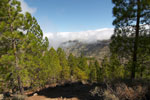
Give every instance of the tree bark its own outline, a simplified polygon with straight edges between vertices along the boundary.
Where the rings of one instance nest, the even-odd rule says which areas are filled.
[[[17,77],[18,81],[18,85],[20,93],[21,94],[23,95],[24,93],[24,91],[21,80],[19,74]]]
[[[24,94],[22,93],[24,92],[22,84],[21,79],[17,71],[21,70],[19,68],[18,62],[19,62],[17,55],[16,41],[14,39],[14,44],[13,42],[14,46],[14,54],[16,59],[15,60],[15,70],[17,73],[17,74],[18,87],[20,94]]]
[[[16,47],[17,43],[16,45],[16,40],[14,37],[12,40],[13,49],[14,49],[15,62],[15,66],[14,70],[15,68],[15,73],[17,73],[18,89],[19,87],[20,94],[23,94],[24,90],[23,92],[23,88],[22,84],[21,79],[17,71],[19,70],[19,64],[18,66],[19,60],[17,56],[17,45]],[[12,23],[10,26],[10,30],[13,35],[13,33],[14,29]],[[11,20],[11,13],[10,15],[11,10],[9,6],[9,11],[8,15]],[[15,17],[12,19],[15,20]],[[13,74],[13,73],[12,72],[12,74]]]
[[[135,75],[137,64],[137,55],[138,45],[139,35],[139,31],[140,25],[139,27],[140,21],[140,0],[137,0],[137,14],[136,27],[135,39],[134,44],[133,58],[133,62],[131,74],[131,79],[135,79]]]

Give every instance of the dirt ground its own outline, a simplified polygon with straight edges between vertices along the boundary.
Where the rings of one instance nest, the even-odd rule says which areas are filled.
[[[25,100],[80,100],[77,98],[48,98],[44,96],[32,96],[30,97],[29,97]]]
[[[76,83],[74,83],[61,85],[57,85],[54,87],[48,87],[39,91],[37,91],[31,94],[29,94],[29,97],[25,100],[99,100],[100,98],[96,96],[95,97],[91,96],[90,90],[94,89],[95,85],[93,84],[91,85],[87,84],[83,84],[80,82]],[[33,95],[36,94],[35,96]]]

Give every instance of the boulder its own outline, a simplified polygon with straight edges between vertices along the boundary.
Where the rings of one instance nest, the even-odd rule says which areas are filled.
[[[35,93],[34,92],[33,96],[37,96],[39,94]]]

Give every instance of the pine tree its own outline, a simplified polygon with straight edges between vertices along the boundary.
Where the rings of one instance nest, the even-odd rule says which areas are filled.
[[[73,78],[74,78],[79,81],[87,81],[88,79],[88,77],[86,73],[78,67],[75,67],[73,71]]]
[[[8,78],[4,78],[7,79],[12,80],[12,82],[14,86],[17,79],[17,83],[20,93],[23,94],[23,91],[22,80],[19,74],[21,70],[24,70],[20,67],[22,67],[20,64],[20,58],[21,50],[20,50],[22,42],[24,38],[24,35],[22,31],[21,32],[23,25],[23,14],[19,13],[21,12],[20,2],[19,2],[15,0],[6,0],[4,1],[0,1],[1,2],[0,5],[1,5],[0,10],[0,21],[1,19],[0,28],[0,37],[1,43],[0,43],[3,50],[2,51],[0,55],[1,55],[1,62],[0,62],[3,66],[3,69],[7,72]],[[8,66],[6,63],[6,62],[10,64]],[[11,58],[11,62],[10,60]],[[4,63],[5,61],[5,65]],[[2,12],[3,11],[5,12]]]
[[[113,25],[115,25],[115,29],[114,34],[112,38],[111,48],[111,52],[119,54],[123,58],[125,58],[131,61],[132,61],[131,75],[131,79],[134,79],[135,77],[136,70],[138,66],[138,60],[141,58],[138,55],[140,51],[138,50],[142,47],[139,46],[142,45],[144,46],[146,44],[142,44],[140,40],[146,34],[147,34],[145,25],[149,24],[150,22],[149,17],[150,19],[150,7],[148,4],[148,0],[112,0],[113,4],[115,5],[113,9],[113,14],[115,18],[114,22],[113,20]]]
[[[68,64],[68,62],[66,58],[66,53],[65,55],[64,49],[63,51],[60,47],[59,49],[58,47],[57,52],[59,58],[60,64],[61,67],[62,65],[61,78],[62,82],[64,80],[65,81],[70,79],[70,68]]]
[[[50,68],[49,67],[50,71],[49,75],[51,76],[49,76],[52,80],[53,78],[53,82],[59,81],[60,79],[60,74],[62,70],[62,67],[60,65],[60,61],[58,56],[57,53],[53,47],[52,46],[48,53],[49,59],[49,63],[48,64]]]
[[[120,62],[117,55],[111,55],[110,58],[106,57],[104,59],[102,62],[101,75],[102,75],[101,79],[104,80],[104,79],[107,80],[111,80],[120,78],[124,78],[125,74],[125,70],[124,67]]]
[[[92,82],[96,82],[97,80],[97,70],[95,64],[92,62],[90,62],[89,67],[90,72],[89,75],[89,80]]]
[[[117,78],[124,78],[124,67],[120,62],[117,55],[111,55],[109,63],[110,64],[109,67],[110,65],[109,71],[110,69],[110,77],[111,75],[114,79]]]
[[[75,58],[71,52],[68,58],[68,62],[71,72],[71,76],[73,76],[74,70],[77,66],[77,61],[76,56]]]
[[[84,72],[86,71],[84,71],[78,67],[79,63],[79,58],[78,60],[75,56],[74,57],[71,53],[68,58],[68,63],[70,67],[71,73],[71,79],[74,80],[78,80],[82,81],[83,80],[87,80],[88,78],[87,74]]]
[[[103,81],[107,81],[105,80],[110,79],[111,76],[110,75],[109,68],[110,66],[108,57],[104,57],[104,58],[101,65],[102,69],[101,67],[101,78],[99,75],[99,79]]]
[[[47,39],[43,39],[43,34],[35,18],[30,15],[29,13],[23,14],[21,12],[20,2],[16,0],[4,0],[0,1],[0,22],[1,20],[0,27],[0,54],[0,63],[2,74],[0,75],[0,79],[2,79],[6,85],[4,86],[7,88],[11,88],[14,93],[15,91],[13,90],[18,89],[19,89],[20,93],[23,94],[23,85],[27,85],[29,81],[30,80],[35,79],[37,79],[33,81],[41,80],[42,79],[44,74],[41,74],[41,73],[43,69],[43,65],[42,56],[44,55],[44,51],[47,49],[48,45],[48,41]],[[40,84],[42,83],[37,83]]]
[[[87,77],[89,74],[89,68],[87,62],[87,60],[83,55],[82,53],[81,55],[78,59],[78,63],[79,61],[78,66],[86,75]]]
[[[97,60],[95,60],[94,65],[96,69],[96,79],[97,77],[96,81],[99,82],[102,80],[102,73],[103,73],[99,63]]]
[[[43,58],[44,54],[48,47],[48,40],[47,38],[43,39],[43,35],[42,31],[35,18],[30,15],[32,14],[26,13],[24,20],[24,29],[28,30],[27,31],[24,43],[22,45],[22,50],[23,52],[21,57],[25,67],[26,67],[28,74],[28,80],[29,78],[28,82],[30,82],[33,88],[35,86],[41,86],[39,85],[44,84],[43,82],[44,72],[43,72],[45,68],[44,69],[44,65]],[[33,80],[35,81],[32,81]]]

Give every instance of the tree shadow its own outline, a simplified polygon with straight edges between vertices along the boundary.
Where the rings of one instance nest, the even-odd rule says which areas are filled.
[[[48,98],[72,98],[76,97],[77,98],[80,100],[100,100],[103,99],[99,97],[95,95],[96,96],[92,96],[90,92],[90,90],[94,89],[96,85],[97,86],[101,86],[101,84],[91,84],[93,85],[87,84],[82,84],[82,82],[77,82],[75,83],[70,83],[69,85],[69,83],[62,85],[57,85],[56,87],[52,87],[46,88],[36,92],[38,95],[47,97]]]

